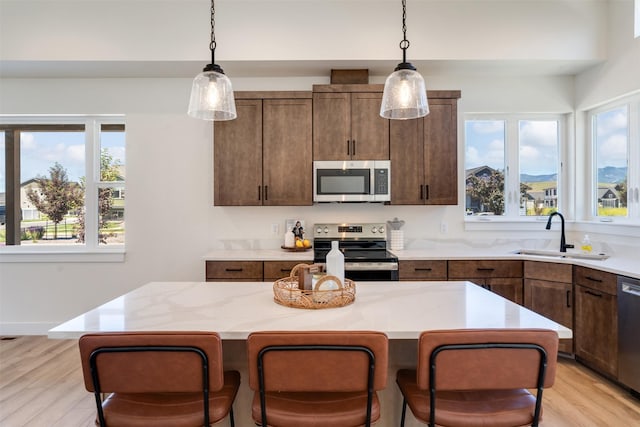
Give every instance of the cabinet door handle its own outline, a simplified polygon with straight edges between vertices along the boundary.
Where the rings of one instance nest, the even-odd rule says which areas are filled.
[[[604,282],[600,279],[589,276],[584,277],[588,280],[600,283]]]
[[[425,185],[425,200],[428,200],[429,198],[429,185]]]
[[[264,187],[264,200],[267,201],[268,199],[268,187],[266,184]]]
[[[243,270],[243,268],[225,268],[225,271],[230,272],[242,272]]]
[[[355,156],[356,154],[356,140],[352,140],[352,155]]]
[[[420,199],[423,200],[424,198],[424,185],[421,184],[420,187]]]
[[[258,199],[260,202],[261,198],[261,187],[259,184],[257,188],[258,190]]]
[[[350,145],[350,140],[347,140],[347,155],[350,155],[350,149],[351,143]]]
[[[588,290],[586,290],[585,293],[596,297],[601,298],[603,295],[600,293],[595,292]]]
[[[566,292],[566,307],[570,308],[571,306],[570,295],[571,297],[571,292],[572,291],[568,290]]]

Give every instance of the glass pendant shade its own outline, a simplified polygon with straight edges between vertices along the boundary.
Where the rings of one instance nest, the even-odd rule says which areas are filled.
[[[400,68],[404,64],[400,64],[392,74],[387,77],[384,88],[383,97],[381,105],[380,114],[383,118],[402,120],[418,118],[429,114],[429,110],[424,79],[415,69],[407,68]]]
[[[214,64],[214,69],[206,69],[194,78],[188,111],[188,115],[195,118],[212,121],[218,121],[231,120],[237,117],[232,86],[230,79],[223,73],[221,68]]]

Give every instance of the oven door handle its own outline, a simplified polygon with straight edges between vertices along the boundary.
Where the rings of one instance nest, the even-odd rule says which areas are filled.
[[[345,271],[393,271],[398,270],[398,262],[345,262],[344,269],[345,267]]]

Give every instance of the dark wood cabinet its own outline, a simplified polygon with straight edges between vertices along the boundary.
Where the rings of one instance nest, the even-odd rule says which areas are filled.
[[[207,282],[226,281],[260,281],[271,282],[289,276],[294,266],[304,263],[310,265],[313,261],[246,261],[233,260],[229,261],[206,261],[205,266],[205,279]]]
[[[618,343],[617,282],[617,276],[614,274],[575,265],[574,270],[575,300],[575,322],[574,335],[575,355],[577,359],[586,365],[612,378],[617,378]]]
[[[383,85],[313,85],[313,160],[389,160],[389,120],[382,118],[379,114],[382,97]]]
[[[205,279],[208,282],[223,281],[263,281],[263,261],[206,261],[205,266]]]
[[[573,330],[573,314],[574,300],[572,274],[572,265],[532,261],[524,261],[524,305],[531,310]],[[573,354],[573,339],[561,339],[559,350],[566,353]]]
[[[288,206],[312,204],[312,103],[310,92],[237,92],[236,97],[237,118],[231,121],[217,122],[214,127],[214,205],[219,206]]]
[[[457,179],[458,174],[457,149],[457,100],[460,96],[460,91],[439,91],[429,94],[429,103],[430,113],[426,117],[409,120],[392,120],[390,124],[390,157],[392,168],[391,204],[402,205],[454,205],[458,204]],[[439,96],[443,98],[435,98],[431,96]]]
[[[450,260],[448,263],[448,280],[467,280],[481,286],[518,304],[523,304],[523,262],[514,260]]]
[[[288,277],[295,266],[299,264],[311,264],[311,261],[307,262],[293,261],[264,261],[264,281],[275,281],[282,278]]]
[[[399,263],[399,280],[413,281],[430,280],[447,280],[447,260],[401,260]]]

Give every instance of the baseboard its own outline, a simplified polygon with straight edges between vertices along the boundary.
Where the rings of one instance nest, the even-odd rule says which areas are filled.
[[[0,322],[0,336],[29,335],[47,335],[49,330],[58,325],[60,323],[48,322]]]

